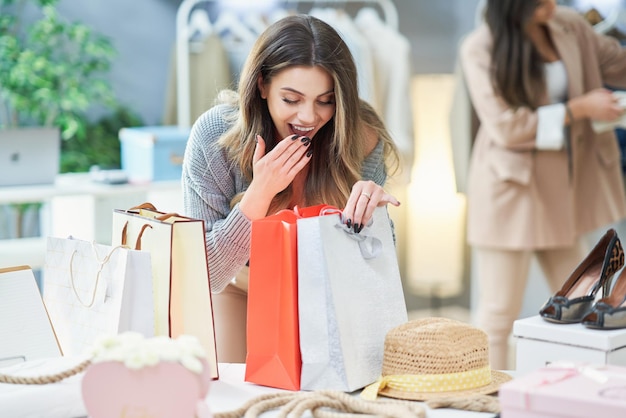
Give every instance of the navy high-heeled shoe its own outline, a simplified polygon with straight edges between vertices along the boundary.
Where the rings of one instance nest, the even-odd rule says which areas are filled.
[[[539,312],[540,316],[548,321],[558,323],[573,323],[580,322],[591,310],[595,303],[597,292],[602,288],[602,298],[608,296],[612,277],[624,266],[624,252],[620,241],[614,229],[609,229],[583,261],[576,268],[563,285],[561,289],[548,299]]]

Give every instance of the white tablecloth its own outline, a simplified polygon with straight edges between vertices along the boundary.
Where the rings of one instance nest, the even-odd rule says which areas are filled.
[[[0,384],[0,416],[8,418],[85,418],[86,413],[81,394],[81,373],[54,384],[38,385],[26,385]],[[245,365],[220,363],[219,367],[220,379],[212,382],[206,401],[212,413],[229,411],[239,408],[243,403],[260,395],[280,392],[280,390],[244,382]],[[40,376],[66,370],[80,363],[81,359],[60,357],[46,360],[36,360],[1,369],[0,373],[18,376]],[[468,412],[449,409],[427,410],[427,418],[491,418],[494,414]],[[277,412],[269,412],[262,417],[275,417]]]

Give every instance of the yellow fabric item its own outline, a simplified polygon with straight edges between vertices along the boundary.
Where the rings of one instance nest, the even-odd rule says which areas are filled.
[[[491,372],[491,368],[489,366],[482,368],[463,372],[444,374],[422,375],[390,375],[381,377],[378,381],[366,387],[361,394],[362,399],[375,400],[380,391],[387,387],[391,389],[408,392],[423,392],[430,393],[459,391],[477,388],[490,384],[492,379]]]

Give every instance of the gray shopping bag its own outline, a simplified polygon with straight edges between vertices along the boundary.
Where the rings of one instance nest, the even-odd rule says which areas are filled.
[[[381,372],[385,337],[389,330],[407,321],[407,312],[390,221],[386,207],[380,207],[375,210],[372,222],[358,234],[343,224],[339,214],[298,219],[298,300],[300,347],[302,359],[301,390],[337,390],[349,392],[359,389],[377,380]]]

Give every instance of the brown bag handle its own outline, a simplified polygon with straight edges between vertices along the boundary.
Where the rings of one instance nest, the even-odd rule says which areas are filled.
[[[181,216],[177,213],[171,212],[173,213],[168,213],[158,216],[154,217],[156,218],[153,218],[159,221],[164,221],[170,218],[171,217],[179,217]]]
[[[158,211],[154,205],[152,203],[148,202],[145,202],[141,204],[130,208],[129,210],[144,209],[152,210],[154,211]]]
[[[136,241],[134,249],[137,250],[141,250],[141,240],[144,232],[147,227],[151,228],[153,227],[149,224],[144,224],[141,228]],[[126,247],[127,243],[127,238],[128,220],[124,225],[123,230],[122,228],[121,245]]]
[[[145,209],[160,213],[153,204],[149,202],[146,202],[139,205],[133,207],[129,209],[130,210],[128,211]],[[170,213],[165,213],[154,217],[154,220],[155,219],[159,221],[163,221],[173,216],[177,217],[181,216],[177,213],[172,212]]]

